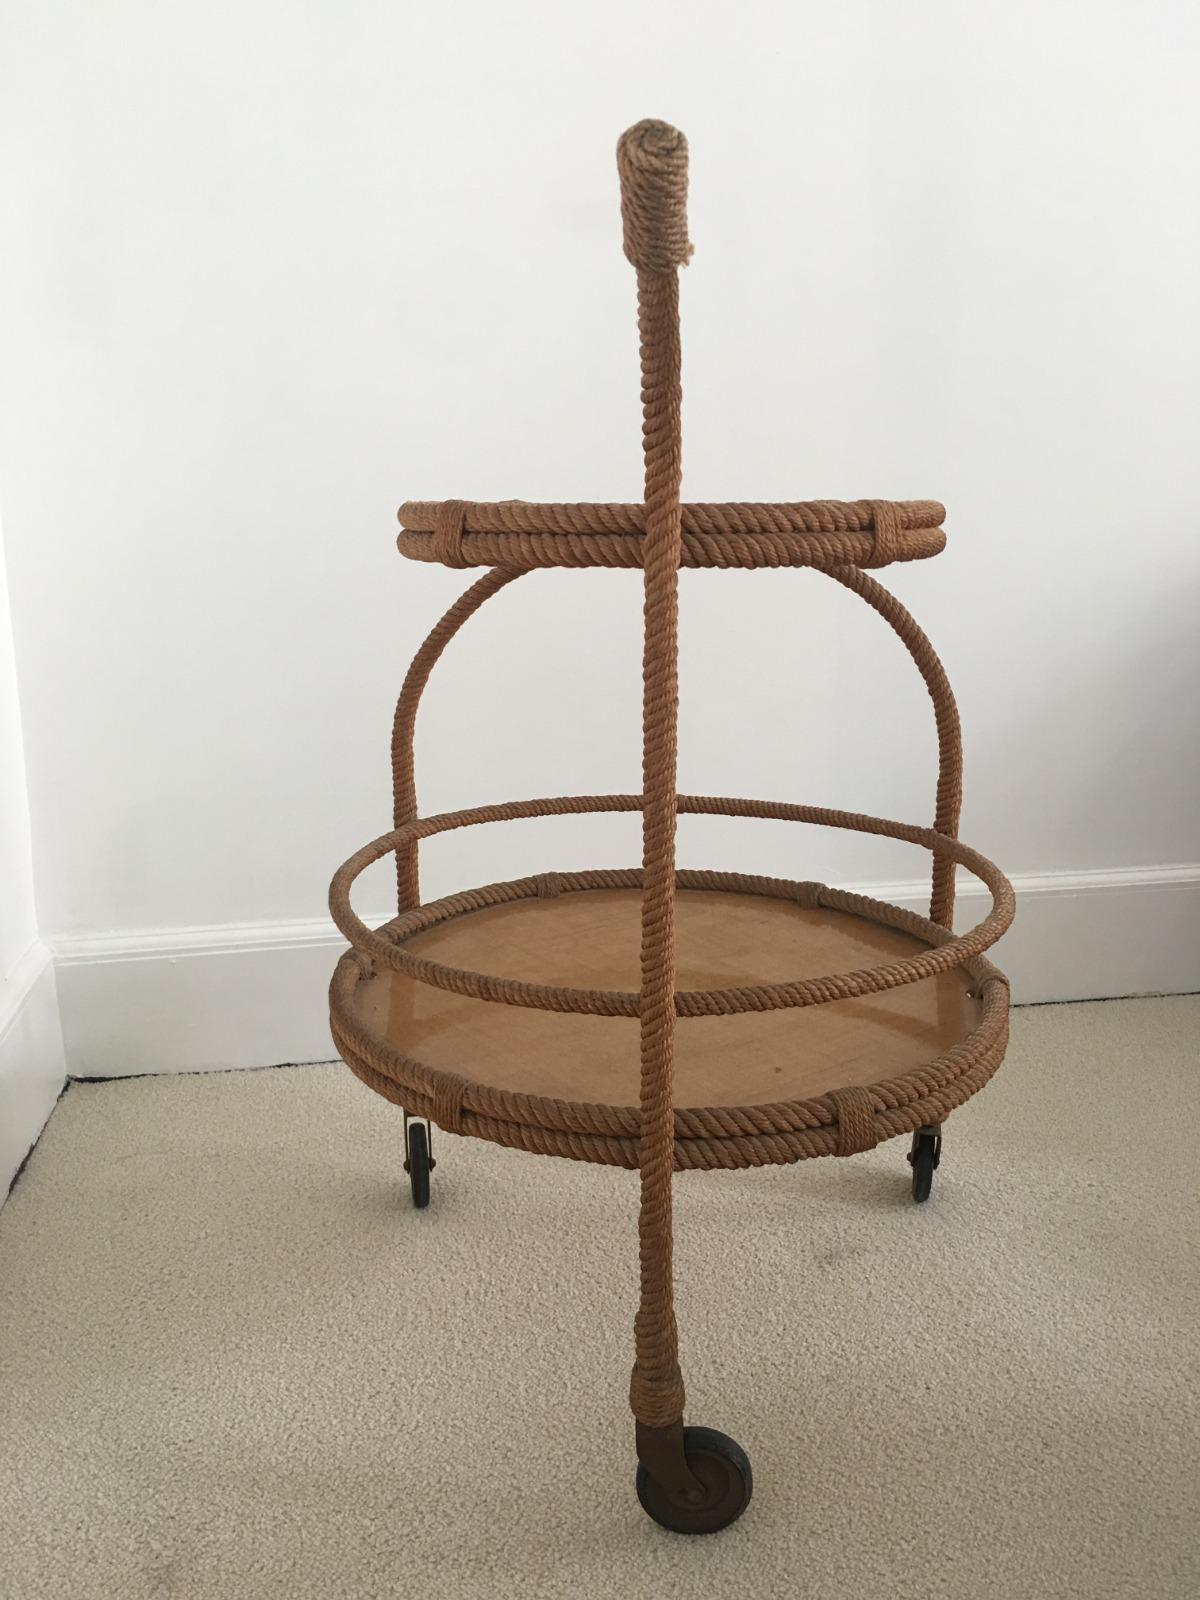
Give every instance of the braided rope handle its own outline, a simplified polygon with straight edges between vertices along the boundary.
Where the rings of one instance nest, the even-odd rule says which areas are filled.
[[[691,256],[686,223],[687,145],[684,135],[663,122],[640,121],[621,136],[617,149],[625,255],[637,269],[644,449],[643,849],[640,1020],[640,1301],[635,1323],[636,1356],[629,1397],[637,1421],[647,1427],[668,1427],[681,1420],[684,1404],[673,1296],[672,1180],[674,1166],[675,894],[675,838],[677,813],[678,579],[682,543],[680,346],[677,271]]]

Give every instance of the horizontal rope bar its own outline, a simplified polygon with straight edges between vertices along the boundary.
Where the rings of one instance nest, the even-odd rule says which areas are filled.
[[[811,533],[874,532],[877,503],[894,506],[899,531],[938,528],[945,518],[945,506],[935,501],[876,502],[824,500],[787,503],[683,503],[681,508],[683,532],[704,535],[744,533]],[[464,533],[495,532],[536,533],[643,533],[645,512],[643,503],[544,503],[513,500],[495,503],[453,502],[462,506]],[[444,502],[408,501],[399,508],[398,519],[406,530],[432,533]]]
[[[944,507],[938,502],[819,501],[778,504],[683,504],[680,564],[689,568],[828,567],[842,565],[873,567],[934,556],[945,547]],[[544,504],[520,501],[488,503],[456,502],[406,502],[400,509],[398,547],[405,557],[460,567],[642,567],[645,506],[638,504]],[[453,539],[446,537],[447,508],[453,508]]]

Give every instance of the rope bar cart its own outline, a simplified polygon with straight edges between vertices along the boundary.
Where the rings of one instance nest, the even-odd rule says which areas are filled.
[[[946,1116],[985,1083],[1001,1062],[1007,1041],[1008,983],[983,955],[1013,920],[1013,890],[998,868],[958,839],[963,766],[958,713],[943,667],[916,621],[866,569],[931,557],[945,546],[937,502],[681,504],[679,270],[691,256],[686,223],[687,147],[682,134],[656,120],[631,127],[617,144],[625,254],[637,271],[643,409],[644,497],[640,504],[405,503],[398,549],[415,560],[489,569],[450,608],[415,655],[397,704],[392,743],[394,828],[354,854],[334,876],[329,903],[350,948],[337,965],[330,992],[333,1040],[353,1072],[405,1112],[405,1161],[416,1206],[429,1203],[431,1126],[533,1152],[638,1170],[640,1287],[630,1399],[636,1425],[637,1496],[652,1519],[682,1533],[714,1532],[738,1518],[751,1497],[751,1463],[732,1438],[705,1428],[686,1427],[673,1296],[671,1175],[679,1169],[729,1169],[857,1153],[909,1133],[913,1197],[928,1198]],[[677,575],[680,567],[814,567],[859,596],[890,625],[913,659],[933,701],[940,766],[931,828],[798,804],[677,793]],[[644,575],[643,792],[524,800],[423,817],[417,809],[413,747],[417,710],[430,673],[450,641],[485,602],[535,567],[641,567]],[[679,813],[799,822],[894,838],[926,848],[933,859],[929,917],[816,882],[675,868],[675,830]],[[420,840],[489,822],[604,812],[640,812],[644,845],[641,869],[547,872],[422,903],[417,865]],[[374,930],[351,909],[350,889],[365,867],[395,855],[399,915]],[[957,868],[976,875],[991,893],[991,909],[971,931],[951,931]]]

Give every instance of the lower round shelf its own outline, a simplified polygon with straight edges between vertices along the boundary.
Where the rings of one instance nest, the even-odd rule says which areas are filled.
[[[961,1102],[993,1071],[1003,1052],[1007,994],[1001,974],[983,959],[882,993],[797,1008],[677,1019],[674,1097],[678,1108],[708,1108],[716,1120],[696,1128],[697,1138],[777,1133],[799,1137],[760,1159],[793,1159],[831,1149],[830,1111],[771,1116],[851,1086],[906,1085],[882,1101],[897,1114],[881,1138],[933,1120],[928,1097],[947,1084],[934,1112]],[[638,1020],[555,1012],[471,999],[382,967],[363,977],[350,955],[334,982],[334,1033],[348,1060],[372,1085],[408,1106],[434,1097],[421,1072],[468,1079],[482,1122],[465,1130],[529,1148],[543,1148],[496,1123],[530,1121],[625,1140],[625,1149],[599,1154],[564,1148],[553,1152],[632,1164],[639,1089]],[[939,942],[931,924],[928,939],[865,915],[763,894],[681,889],[676,896],[678,989],[698,989],[818,977],[893,962]],[[512,900],[455,915],[404,939],[406,949],[450,966],[541,984],[637,990],[641,896],[637,888],[599,888]],[[554,1114],[544,1118],[526,1107],[509,1117],[497,1099],[512,1096],[555,1105]],[[731,1148],[680,1165],[747,1165]],[[764,1115],[722,1124],[722,1108],[759,1108]],[[620,1111],[602,1128],[588,1110]],[[905,916],[874,902],[882,916]]]
[[[866,1085],[916,1068],[969,1035],[980,1016],[969,973],[957,968],[928,980],[859,999],[801,1008],[677,1020],[674,1098],[679,1105],[739,1105],[805,1098],[851,1084]],[[639,1101],[638,1020],[546,1012],[470,999],[386,970],[358,986],[355,1006],[368,1032],[429,1064],[511,1092],[630,1105]],[[760,896],[682,891],[677,897],[677,988],[701,989],[838,973],[905,957],[927,947],[914,937],[854,915]],[[539,983],[630,990],[638,987],[641,896],[637,890],[601,890],[519,901],[466,914],[405,941],[410,949],[453,966]]]

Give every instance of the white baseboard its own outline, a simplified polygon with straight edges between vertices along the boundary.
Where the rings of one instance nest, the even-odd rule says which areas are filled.
[[[334,1054],[327,1027],[326,992],[334,961],[345,943],[327,919],[155,930],[107,936],[52,940],[70,1074],[83,1077],[220,1069],[330,1059]],[[1017,1004],[1200,990],[1200,865],[1153,868],[1031,875],[1013,880],[1019,898],[1017,924],[992,953],[1011,979]],[[854,886],[879,898],[924,910],[929,890],[923,883]],[[988,897],[978,884],[962,883],[956,925],[964,929],[984,915]]]
[[[37,940],[0,987],[0,1204],[5,1197],[14,1176],[39,1135],[67,1078],[53,963],[48,946]]]

